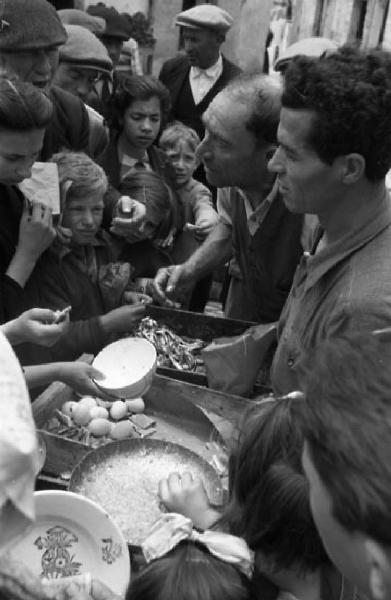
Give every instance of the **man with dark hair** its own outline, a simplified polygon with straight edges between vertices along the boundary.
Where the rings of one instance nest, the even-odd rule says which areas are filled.
[[[47,160],[56,152],[63,148],[75,150],[87,150],[89,130],[88,115],[81,101],[65,91],[53,85],[53,78],[58,65],[59,47],[67,40],[67,34],[53,6],[46,0],[3,0],[0,7],[1,28],[0,33],[0,65],[8,74],[14,74],[23,81],[29,82],[43,90],[47,91],[54,107],[53,119],[47,128],[41,153],[41,160]]]
[[[303,466],[309,482],[312,513],[316,524],[330,558],[341,572],[364,592],[369,594],[376,600],[389,600],[391,596],[391,521],[390,516],[391,494],[391,379],[389,342],[385,343],[370,334],[353,334],[337,339],[330,339],[321,346],[315,356],[308,357],[302,386],[306,396],[302,411],[305,427],[304,435],[306,440],[303,456]]]
[[[279,188],[287,208],[295,214],[315,214],[321,223],[315,234],[311,253],[304,256],[296,273],[292,289],[279,324],[279,342],[272,368],[272,382],[277,393],[287,393],[298,388],[298,373],[302,357],[313,350],[329,336],[349,331],[369,331],[389,325],[391,318],[391,214],[389,197],[385,187],[385,176],[391,165],[391,55],[381,51],[362,51],[345,47],[325,58],[296,57],[287,68],[278,136],[279,146],[268,167],[277,175]]]
[[[240,273],[233,277],[225,309],[227,317],[256,321],[262,323],[271,322],[278,319],[292,282],[293,275],[302,252],[300,241],[303,221],[302,215],[293,215],[286,208],[275,184],[275,178],[268,172],[267,164],[276,147],[276,135],[279,118],[281,90],[279,84],[272,78],[262,75],[247,75],[233,81],[213,100],[203,118],[206,134],[198,149],[198,153],[204,164],[208,182],[219,188],[218,204],[219,222],[200,247],[184,264],[172,266],[159,270],[154,283],[155,297],[162,302],[170,303],[166,295],[172,296],[176,290],[205,276],[234,256],[240,268]]]

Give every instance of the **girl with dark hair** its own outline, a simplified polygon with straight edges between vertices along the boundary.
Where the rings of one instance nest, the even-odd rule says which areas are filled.
[[[244,538],[255,554],[254,583],[260,598],[281,599],[285,594],[291,598],[317,600],[322,597],[331,600],[354,599],[355,591],[332,566],[327,556],[312,518],[309,500],[308,486],[301,462],[304,440],[301,408],[302,396],[295,392],[288,396],[276,399],[271,397],[256,404],[246,415],[239,429],[236,444],[230,455],[229,470],[230,498],[223,515],[210,505],[202,484],[182,474],[179,486],[177,473],[160,483],[160,494],[163,501],[170,510],[176,510],[190,517],[196,526],[208,528],[220,520],[220,526]]]
[[[164,153],[153,144],[159,134],[167,116],[169,108],[169,92],[161,82],[150,76],[131,75],[122,79],[111,100],[111,115],[108,121],[110,129],[110,142],[101,159],[100,163],[106,172],[109,182],[116,190],[120,190],[122,180],[132,175],[138,170],[154,171],[165,178],[166,171],[166,161]]]
[[[168,513],[163,515],[153,527],[149,536],[141,546],[148,564],[146,568],[131,582],[126,595],[126,600],[253,600],[249,577],[252,571],[252,554],[244,540],[224,533],[209,531],[202,533],[195,531],[190,520],[181,515]]]

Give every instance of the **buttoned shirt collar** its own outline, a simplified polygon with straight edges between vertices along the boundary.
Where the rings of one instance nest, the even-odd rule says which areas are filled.
[[[306,260],[307,274],[305,285],[306,290],[312,287],[330,270],[343,260],[373,239],[391,223],[391,211],[390,196],[387,190],[380,203],[375,209],[371,218],[363,224],[361,228],[353,230],[341,239],[324,247],[315,254],[316,247],[320,240],[321,235],[316,236],[315,246],[312,250],[312,254],[307,254]]]
[[[189,80],[194,100],[196,104],[200,103],[222,74],[223,68],[223,60],[220,54],[216,63],[207,69],[202,69],[193,65],[190,69]]]
[[[251,236],[254,236],[266,217],[271,206],[278,194],[279,187],[276,181],[268,195],[266,197],[254,210],[249,199],[243,189],[237,188],[239,194],[243,200],[247,218],[247,224]]]

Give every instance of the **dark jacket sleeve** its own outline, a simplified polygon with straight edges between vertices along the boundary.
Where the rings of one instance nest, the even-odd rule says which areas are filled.
[[[62,150],[67,149],[75,151],[89,152],[89,120],[87,111],[83,102],[78,98],[54,85],[50,91],[49,96],[53,103],[54,111],[52,120],[46,130],[41,155],[41,160],[46,161],[50,159],[53,154]]]
[[[50,348],[43,348],[33,344],[23,344],[17,352],[20,359],[25,364],[35,364],[45,361],[54,361],[73,360],[84,352],[96,354],[106,342],[107,338],[102,329],[98,316],[93,316],[89,318],[71,321],[68,329],[58,342]],[[55,260],[45,254],[35,269],[25,289],[24,300],[25,309],[37,306],[54,310],[60,310],[74,303],[75,292],[71,288],[83,287],[81,281],[77,280],[77,275],[67,281]],[[83,294],[84,290],[78,290],[78,294]]]

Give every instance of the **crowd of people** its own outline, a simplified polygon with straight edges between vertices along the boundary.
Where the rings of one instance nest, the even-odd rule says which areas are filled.
[[[321,39],[300,41],[278,57],[273,74],[243,73],[220,52],[233,21],[229,13],[212,4],[201,4],[176,15],[184,51],[163,65],[159,78],[142,74],[135,63],[116,69],[130,33],[127,16],[101,4],[83,10],[56,11],[47,0],[2,0],[0,7],[0,349],[0,405],[14,407],[0,425],[0,598],[11,600],[54,597],[33,578],[25,580],[25,574],[2,553],[32,518],[33,471],[37,451],[28,391],[59,379],[81,394],[99,395],[94,381],[103,376],[91,366],[75,360],[82,352],[96,353],[110,341],[127,334],[152,302],[203,312],[215,271],[228,264],[224,316],[260,323],[278,323],[276,350],[271,368],[272,395],[256,400],[239,424],[230,448],[228,501],[222,508],[211,505],[201,481],[188,474],[173,473],[159,484],[159,497],[167,509],[142,545],[147,565],[130,581],[126,600],[348,600],[366,596],[376,600],[391,600],[391,529],[388,525],[391,496],[391,367],[390,337],[391,305],[391,207],[385,179],[391,168],[391,54],[381,49],[362,50]],[[97,600],[115,599],[110,590],[94,580],[87,595]],[[28,442],[9,452],[10,435],[18,422]],[[37,164],[43,169],[33,194],[25,186]],[[54,167],[55,207],[44,166]],[[22,491],[17,500],[11,491],[14,484]]]

